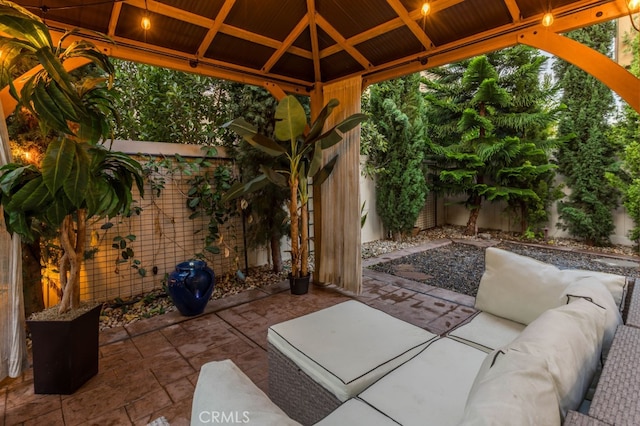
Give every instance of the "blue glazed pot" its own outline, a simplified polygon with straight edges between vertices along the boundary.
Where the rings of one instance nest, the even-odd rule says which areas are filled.
[[[167,288],[170,296],[173,302],[183,316],[192,316],[201,314],[212,294],[215,284],[215,275],[212,269],[207,266],[206,262],[199,260],[195,260],[179,263],[174,271],[169,275]]]

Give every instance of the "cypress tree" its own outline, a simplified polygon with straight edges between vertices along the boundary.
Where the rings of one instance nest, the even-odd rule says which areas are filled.
[[[553,66],[563,92],[562,101],[567,107],[561,118],[558,129],[559,134],[568,138],[557,153],[559,170],[565,177],[571,192],[567,199],[557,204],[561,222],[557,226],[593,245],[606,245],[610,243],[609,235],[614,231],[612,210],[617,207],[619,192],[605,177],[607,172],[614,171],[616,164],[616,149],[611,137],[609,121],[615,109],[612,91],[594,77],[574,66],[563,61],[559,61]],[[570,32],[568,36],[604,54],[610,55],[614,33],[614,22],[609,22]]]

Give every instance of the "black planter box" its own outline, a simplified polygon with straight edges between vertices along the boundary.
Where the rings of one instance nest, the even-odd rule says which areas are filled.
[[[99,318],[102,306],[98,306],[72,320],[64,321],[27,321],[32,336],[33,348],[34,390],[35,394],[72,394],[98,372]]]

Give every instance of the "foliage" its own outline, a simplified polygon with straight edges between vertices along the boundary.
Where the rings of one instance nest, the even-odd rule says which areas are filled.
[[[619,191],[604,177],[609,173],[616,173],[617,164],[615,158],[616,147],[611,137],[609,120],[614,110],[614,100],[611,90],[596,79],[574,66],[562,61],[555,63],[554,68],[563,91],[562,101],[568,106],[559,123],[559,134],[568,139],[558,152],[557,157],[560,172],[566,177],[566,182],[571,191],[567,199],[557,205],[561,221],[558,226],[590,244],[599,245],[609,245],[609,237],[614,229],[612,210],[617,206]],[[615,23],[610,22],[570,32],[568,36],[605,54],[610,54]]]
[[[249,194],[245,194],[246,202],[242,211],[247,220],[246,233],[249,247],[269,246],[273,267],[273,271],[278,273],[282,271],[283,267],[280,242],[283,236],[289,233],[287,204],[289,200],[290,193],[288,189],[273,185],[268,185]],[[243,116],[246,120],[257,128],[259,133],[274,139],[276,99],[264,89],[258,87],[231,83],[228,87],[227,93],[228,97],[229,118]],[[240,169],[244,180],[248,182],[261,174],[260,165],[265,164],[273,168],[287,167],[283,157],[274,158],[254,147],[235,133],[226,131],[223,135],[224,145],[228,155],[233,158]]]
[[[110,118],[114,113],[109,87],[113,74],[113,68],[107,56],[89,42],[82,40],[74,41],[63,47],[71,33],[64,34],[58,45],[54,45],[46,26],[39,18],[13,3],[2,0],[0,4],[0,30],[4,35],[0,37],[0,45],[9,48],[12,54],[1,57],[10,76],[15,64],[28,62],[25,58],[39,62],[41,67],[25,80],[21,90],[10,82],[10,92],[19,102],[19,107],[24,108],[39,122],[44,136],[52,132],[58,136],[50,142],[40,165],[7,164],[0,169],[0,190],[7,229],[30,241],[44,229],[57,229],[63,251],[60,262],[60,282],[64,295],[58,309],[62,312],[79,305],[79,277],[86,237],[86,219],[93,217],[111,217],[129,211],[132,203],[131,189],[135,182],[142,195],[143,191],[140,164],[121,153],[111,152],[98,143],[110,134]],[[100,77],[86,76],[75,81],[64,67],[66,61],[77,57],[87,59],[105,75]]]
[[[550,130],[559,107],[551,102],[554,91],[548,80],[540,82],[539,75],[546,58],[526,46],[519,46],[432,70],[432,75],[422,80],[427,87],[429,130],[434,139],[429,159],[433,167],[432,177],[435,190],[449,194],[466,194],[465,206],[469,211],[466,233],[470,235],[476,232],[476,222],[484,200],[506,202],[508,210],[520,217],[522,232],[547,220],[548,207],[558,196],[558,190],[553,183],[555,167],[549,163],[549,155],[558,142],[549,138]]]
[[[370,179],[374,179],[377,174],[384,172],[385,157],[388,150],[389,144],[386,138],[380,131],[377,124],[379,122],[370,110],[371,103],[370,98],[372,90],[368,89],[362,94],[361,105],[362,112],[372,117],[372,119],[363,122],[361,126],[361,136],[360,155],[366,156],[365,162],[362,166],[362,174]]]
[[[229,116],[225,109],[229,106],[226,97],[226,85],[219,81],[208,77],[125,61],[115,60],[116,83],[114,87],[116,94],[115,105],[120,114],[120,122],[115,129],[115,137],[121,139],[213,145],[217,144],[219,126],[226,121]]]
[[[420,210],[424,207],[427,191],[423,166],[423,158],[426,142],[425,126],[423,122],[424,102],[419,92],[420,76],[416,74],[371,86],[369,109],[374,120],[377,130],[386,142],[386,152],[369,158],[379,171],[376,183],[376,207],[385,227],[395,239],[412,230]]]
[[[287,167],[275,169],[264,163],[260,168],[263,174],[248,182],[238,182],[225,195],[225,200],[230,200],[263,187],[269,182],[281,187],[288,187],[290,192],[289,207],[292,267],[291,275],[296,278],[308,276],[308,189],[310,177],[314,185],[321,185],[330,174],[337,160],[337,155],[323,165],[323,150],[329,148],[342,141],[342,135],[354,128],[367,117],[363,114],[354,114],[348,117],[327,131],[323,132],[324,125],[331,112],[340,103],[335,99],[330,100],[313,123],[308,124],[305,109],[294,96],[289,95],[278,102],[275,115],[274,140],[259,133],[255,127],[242,118],[235,119],[224,125],[241,136],[251,145],[276,158],[281,156],[285,158]]]

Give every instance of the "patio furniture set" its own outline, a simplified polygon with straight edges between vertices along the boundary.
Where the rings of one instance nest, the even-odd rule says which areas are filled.
[[[219,421],[248,421],[263,425],[313,424],[328,425],[364,424],[371,425],[527,424],[536,425],[567,424],[575,425],[640,424],[635,363],[640,357],[640,294],[626,294],[635,280],[615,275],[589,271],[566,270],[497,248],[486,250],[485,266],[475,303],[478,314],[445,335],[439,336],[356,301],[352,300],[270,327],[268,331],[269,397],[262,392],[230,360],[205,364],[199,375],[192,406],[192,424],[208,424],[215,418]],[[627,298],[627,322],[623,324],[622,313]]]

